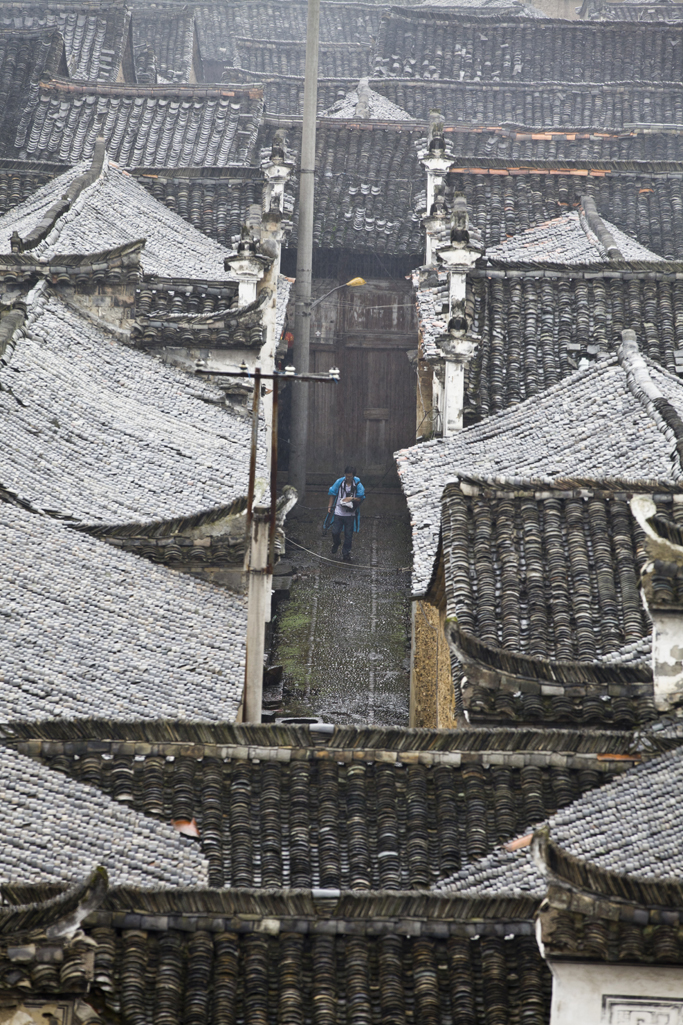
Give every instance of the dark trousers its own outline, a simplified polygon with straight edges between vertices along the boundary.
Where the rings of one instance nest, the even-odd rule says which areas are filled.
[[[341,516],[335,515],[332,527],[332,532],[333,542],[335,546],[339,545],[342,531],[344,532],[343,555],[350,554],[352,544],[355,516]]]

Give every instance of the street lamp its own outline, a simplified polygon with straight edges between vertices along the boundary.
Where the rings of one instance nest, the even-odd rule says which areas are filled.
[[[358,287],[366,284],[366,281],[360,277],[356,277],[347,282],[336,286],[322,296],[311,303],[309,309],[311,310],[314,308],[325,299],[334,292],[345,287]]]

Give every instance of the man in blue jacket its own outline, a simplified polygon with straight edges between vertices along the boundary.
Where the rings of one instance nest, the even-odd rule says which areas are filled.
[[[365,497],[364,487],[356,475],[354,467],[346,466],[344,476],[335,481],[329,490],[328,515],[326,519],[326,526],[331,520],[333,541],[332,554],[336,553],[339,548],[342,530],[344,533],[344,541],[342,553],[345,562],[350,562],[353,533],[359,531],[360,519],[360,505]]]

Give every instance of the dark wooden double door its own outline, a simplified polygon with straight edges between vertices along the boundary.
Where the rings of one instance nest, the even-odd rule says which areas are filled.
[[[315,311],[318,315],[312,324],[311,369],[317,372],[328,371],[333,364],[340,368],[340,383],[336,386],[312,385],[309,394],[309,429],[308,474],[311,483],[322,483],[340,474],[346,464],[353,464],[364,480],[374,485],[396,483],[393,460],[394,451],[413,443],[415,438],[416,378],[407,353],[417,348],[417,333],[412,293],[409,281],[370,281],[365,286],[341,289],[336,295],[336,304]]]

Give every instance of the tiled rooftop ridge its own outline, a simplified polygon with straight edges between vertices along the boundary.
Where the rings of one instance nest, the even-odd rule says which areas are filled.
[[[624,255],[618,246],[614,236],[598,212],[593,197],[585,194],[581,200],[583,213],[588,226],[597,237],[607,256],[611,260],[617,260],[624,259]]]
[[[649,82],[583,83],[584,88],[569,91],[565,82],[509,81],[503,90],[498,82],[455,81],[370,77],[371,90],[418,121],[427,121],[430,108],[438,105],[449,127],[498,129],[507,139],[513,137],[536,143],[536,150],[553,137],[570,136],[571,149],[589,149],[597,160],[610,144],[594,134],[599,131],[617,136],[612,146],[623,150],[624,156],[634,149],[634,122],[643,130],[664,132],[683,122],[683,90],[677,82],[666,86]],[[287,74],[221,66],[220,81],[260,83],[264,90],[266,109],[271,116],[294,117],[302,115],[303,77],[292,67]],[[318,110],[327,111],[355,85],[353,69],[342,66],[319,79]]]
[[[667,0],[651,3],[646,0],[618,0],[614,2],[607,0],[583,0],[580,10],[580,17],[585,20],[596,21],[634,21],[639,23],[650,21],[675,23],[683,21],[683,4],[674,0]]]
[[[139,259],[140,268],[145,275],[166,278],[193,278],[212,281],[224,280],[227,288],[231,282],[223,263],[229,251],[213,240],[209,240],[166,205],[156,200],[138,179],[109,162],[102,139],[100,139],[90,168],[79,166],[53,180],[32,197],[0,217],[0,250],[36,255],[39,260],[59,264],[59,259],[101,251],[107,243],[112,250],[140,240],[143,247]],[[124,220],[119,216],[122,206],[128,211]]]
[[[47,761],[52,769],[66,772],[145,813],[166,820],[196,820],[205,854],[209,858],[212,886],[278,886],[397,890],[423,888],[454,871],[463,859],[478,858],[591,787],[598,786],[631,763],[627,759],[567,757],[566,762],[538,755],[533,763],[499,756],[491,765],[471,758],[457,765],[454,760],[426,763],[406,757],[392,762],[367,753],[363,759],[316,749],[315,757],[286,760],[282,749],[279,757],[262,759],[183,756],[140,756],[87,753],[80,756],[54,755]],[[226,833],[215,813],[220,806],[230,826]],[[275,849],[269,841],[276,830],[280,842]]]
[[[679,917],[681,848],[678,839],[680,824],[678,816],[669,812],[677,806],[681,774],[682,753],[679,747],[634,768],[600,788],[585,794],[549,819],[547,835],[557,851],[557,876],[577,890],[605,898],[621,905],[626,914],[622,921],[630,920],[625,903],[674,907],[676,925]],[[552,866],[547,880],[533,862],[528,847],[517,852],[496,852],[477,865],[469,866],[438,888],[447,891],[465,890],[479,895],[524,892],[542,895],[552,880]],[[653,843],[660,857],[652,858]],[[592,913],[605,914],[596,907]]]
[[[541,828],[534,833],[533,856],[537,867],[541,867],[551,884],[558,884],[567,890],[581,891],[594,897],[607,896],[613,900],[641,906],[656,905],[671,908],[669,924],[676,924],[683,919],[679,909],[683,903],[683,886],[678,879],[659,875],[654,879],[648,879],[603,867],[593,863],[589,856],[578,857],[565,850],[553,840],[549,829]],[[651,918],[656,922],[659,918],[655,913]]]
[[[106,153],[103,139],[98,139],[95,145],[91,166],[80,173],[71,181],[61,198],[52,203],[35,226],[28,231],[23,237],[17,232],[12,235],[10,242],[12,251],[21,252],[27,252],[38,247],[55,228],[60,218],[69,211],[85,189],[94,183],[100,176],[105,165]]]
[[[362,78],[356,88],[348,93],[320,115],[322,117],[330,117],[342,119],[352,119],[370,118],[380,120],[413,121],[410,114],[380,94],[371,89],[367,78]]]

